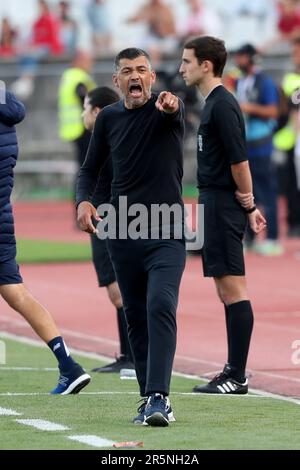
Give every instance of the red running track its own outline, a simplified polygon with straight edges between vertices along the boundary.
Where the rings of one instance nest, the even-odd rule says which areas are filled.
[[[251,387],[288,396],[300,397],[300,352],[293,348],[293,343],[298,340],[300,350],[300,294],[299,283],[300,261],[296,251],[300,251],[300,240],[289,241],[284,239],[286,251],[282,257],[264,258],[251,254],[246,257],[247,274],[249,291],[255,313],[255,326],[247,371],[251,374]],[[97,287],[95,274],[91,263],[71,264],[27,265],[22,267],[22,273],[26,284],[37,298],[48,307],[54,316],[69,344],[75,347],[108,355],[113,355],[118,352],[116,316],[107,298],[105,290]],[[217,299],[214,288],[213,281],[202,277],[201,258],[189,256],[182,282],[178,312],[178,343],[174,369],[183,372],[202,375],[220,370],[226,358],[225,328],[223,308]],[[75,230],[71,205],[67,203],[30,203],[16,205],[15,214],[17,220],[16,231],[19,237],[23,237],[63,240],[86,240],[87,236]],[[30,327],[0,299],[0,329],[31,337]]]

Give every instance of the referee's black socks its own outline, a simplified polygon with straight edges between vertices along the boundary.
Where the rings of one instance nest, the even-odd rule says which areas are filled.
[[[234,379],[241,383],[245,382],[245,372],[248,354],[253,327],[254,318],[253,317],[253,313],[250,301],[244,300],[225,307],[228,345],[228,362],[232,369]]]
[[[228,365],[230,363],[231,355],[231,345],[229,331],[229,315],[228,308],[225,303],[224,305],[225,317],[226,328],[227,338],[228,354],[227,361]]]

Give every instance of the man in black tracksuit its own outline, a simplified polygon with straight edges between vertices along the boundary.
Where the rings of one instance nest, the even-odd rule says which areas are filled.
[[[120,354],[113,363],[108,364],[102,367],[92,368],[92,372],[107,373],[119,372],[123,369],[128,369],[134,372],[134,368],[131,349],[129,343],[127,325],[123,307],[121,294],[116,279],[115,273],[108,250],[107,244],[107,240],[102,240],[95,234],[91,234],[92,257],[95,270],[97,275],[99,287],[106,287],[108,296],[112,304],[116,307],[117,313],[117,319],[120,347]],[[119,101],[119,96],[115,91],[108,87],[97,87],[92,90],[85,96],[82,116],[85,128],[91,133],[93,130],[97,115],[101,112],[104,107]],[[99,205],[110,202],[112,175],[112,170],[111,159],[108,159],[103,167],[92,202],[96,209]]]
[[[223,41],[209,36],[203,36],[190,40],[185,44],[180,72],[188,86],[197,85],[206,102],[202,115],[197,142],[198,166],[198,184],[200,196],[200,203],[204,204],[204,231],[203,262],[204,276],[213,277],[220,300],[224,303],[227,332],[228,350],[228,359],[223,371],[207,384],[194,387],[194,391],[200,393],[245,394],[249,391],[245,371],[253,325],[252,307],[247,294],[242,241],[248,221],[254,233],[260,232],[265,226],[266,221],[253,203],[252,182],[247,156],[245,137],[245,126],[240,108],[235,98],[223,87],[221,78],[226,61],[227,53]]]
[[[113,172],[111,209],[110,214],[116,213],[115,237],[109,234],[109,247],[122,297],[128,326],[128,330],[141,396],[149,397],[142,405],[134,422],[158,426],[165,426],[174,419],[168,398],[170,381],[176,344],[176,313],[179,286],[185,263],[185,247],[183,231],[183,204],[181,196],[183,168],[182,152],[184,128],[183,119],[183,106],[177,97],[168,92],[162,92],[159,96],[151,95],[151,86],[155,79],[147,53],[139,49],[131,48],[120,52],[115,59],[114,83],[121,91],[125,99],[105,108],[97,118],[86,159],[80,171],[77,187],[78,220],[81,229],[91,233],[95,232],[92,219],[100,220],[94,207],[89,201],[98,179],[100,171],[108,157],[112,159]],[[174,209],[169,220],[153,217],[154,211],[163,204],[165,208]],[[139,214],[139,224],[133,216]],[[132,229],[140,227],[139,234]],[[122,207],[126,198],[127,208]],[[151,223],[145,228],[145,220]]]

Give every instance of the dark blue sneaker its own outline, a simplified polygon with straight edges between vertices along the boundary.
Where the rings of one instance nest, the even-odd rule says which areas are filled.
[[[138,415],[133,419],[133,423],[139,425],[148,425],[148,424],[145,420],[145,411],[148,399],[149,398],[145,398],[144,400],[143,398],[141,405],[138,407],[137,412],[138,410]],[[173,413],[170,403],[170,401],[168,397],[166,397],[166,401],[167,409],[166,409],[168,416],[169,422],[175,422],[176,420]]]
[[[144,419],[144,423],[151,426],[159,426],[164,427],[169,425],[169,419],[167,409],[167,397],[165,397],[159,393],[154,393],[149,396],[145,409]]]
[[[76,394],[80,392],[82,388],[83,388],[90,382],[91,378],[84,370],[79,364],[75,364],[73,368],[67,372],[62,372],[61,370],[57,387],[50,392],[52,394],[59,394],[63,395],[72,394]]]

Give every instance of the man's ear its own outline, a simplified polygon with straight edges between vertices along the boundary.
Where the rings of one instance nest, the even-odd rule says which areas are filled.
[[[93,113],[95,117],[95,119],[100,112],[101,112],[101,108],[96,106],[93,110]]]
[[[154,84],[156,80],[156,74],[154,70],[152,70],[151,73],[151,83]]]
[[[113,74],[112,78],[113,84],[116,86],[114,87],[120,88],[118,79],[117,74]]]
[[[213,63],[211,61],[207,60],[205,60],[205,62],[204,60],[202,64],[203,66],[204,72],[213,72]]]

